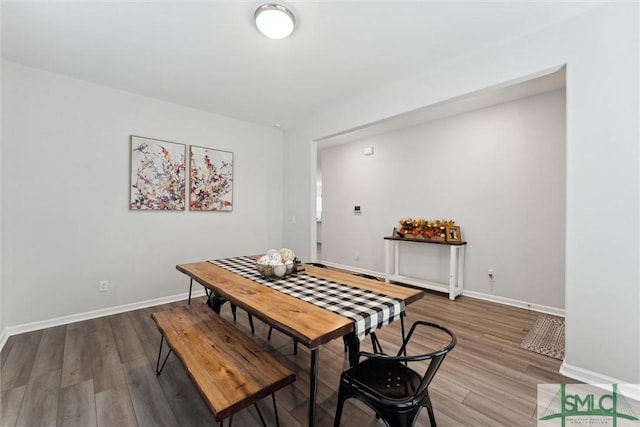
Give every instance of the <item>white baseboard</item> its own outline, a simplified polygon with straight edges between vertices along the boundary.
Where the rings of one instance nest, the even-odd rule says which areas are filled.
[[[9,336],[7,328],[4,328],[0,334],[0,351],[2,350],[7,341],[9,337]]]
[[[134,310],[173,302],[188,299],[188,293],[182,293],[180,294],[116,306],[103,309],[40,321],[14,326],[7,327],[0,336],[0,351],[10,336],[33,331],[72,323]],[[192,298],[200,297],[205,295],[204,289],[200,289],[192,292]]]
[[[599,386],[604,386],[613,384],[617,384],[621,393],[626,397],[631,398],[640,402],[640,385],[636,384],[629,384],[624,381],[595,372],[567,364],[565,360],[560,367],[560,373],[563,375],[582,382]]]
[[[379,272],[360,268],[351,266],[343,265],[323,260],[319,262],[327,266],[356,273],[366,274],[374,276],[384,280],[384,274]]]
[[[467,290],[463,290],[462,295],[474,298],[502,304],[526,309],[538,312],[550,314],[562,317],[566,316],[564,309],[541,305],[513,299]],[[362,273],[372,275],[384,279],[384,274],[379,272],[346,265],[339,264],[322,260],[321,263],[322,263],[328,266],[356,273]]]
[[[565,315],[565,310],[560,308],[552,307],[533,303],[529,303],[525,301],[517,300],[473,291],[463,290],[462,295],[474,298],[498,303],[502,304],[526,309],[538,312],[550,314],[557,316],[564,317]]]

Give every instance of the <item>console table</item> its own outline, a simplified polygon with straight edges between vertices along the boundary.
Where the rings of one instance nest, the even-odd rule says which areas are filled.
[[[448,293],[450,301],[462,293],[463,289],[464,251],[467,242],[451,242],[422,240],[389,236],[384,238],[385,242],[385,282],[395,281],[412,285],[424,288]],[[450,258],[449,284],[424,280],[401,275],[399,273],[399,248],[400,244],[405,242],[412,243],[422,243],[449,246]],[[391,267],[391,253],[393,249],[393,271]]]

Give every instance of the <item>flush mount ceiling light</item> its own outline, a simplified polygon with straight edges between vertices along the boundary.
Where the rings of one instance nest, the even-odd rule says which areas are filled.
[[[281,39],[289,36],[292,32],[295,25],[295,18],[292,12],[284,6],[277,4],[264,4],[255,10],[254,17],[257,28],[266,36],[273,39]]]

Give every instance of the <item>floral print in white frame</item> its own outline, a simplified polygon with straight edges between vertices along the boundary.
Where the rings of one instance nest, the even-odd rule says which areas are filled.
[[[189,209],[196,211],[232,211],[233,207],[233,153],[225,151],[195,146],[191,145],[190,150],[190,190]]]

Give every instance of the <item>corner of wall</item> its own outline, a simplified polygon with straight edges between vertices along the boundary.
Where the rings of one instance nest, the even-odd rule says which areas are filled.
[[[4,102],[3,93],[3,75],[4,77],[3,67],[4,63],[2,59],[2,48],[1,31],[0,33],[0,350],[3,348],[7,338],[7,330],[5,325],[4,312],[4,239],[4,189],[2,178],[3,176],[3,161],[4,157],[3,153],[4,149],[3,136],[3,124],[4,120],[3,107]],[[2,4],[0,1],[0,20],[2,16]]]
[[[628,386],[630,387],[625,387],[625,396],[630,397],[635,400],[640,400],[640,386],[636,384],[627,384],[625,381],[575,366],[566,363],[564,360],[559,371],[564,376],[577,380],[587,384],[600,385],[604,385],[615,384]]]
[[[284,138],[283,187],[283,245],[294,250],[301,260],[312,260],[312,246],[316,244],[311,235],[315,229],[315,209],[310,208],[315,201],[315,179],[315,169],[312,165],[316,158],[312,150],[315,145],[309,132],[305,131],[292,130],[285,133]]]

